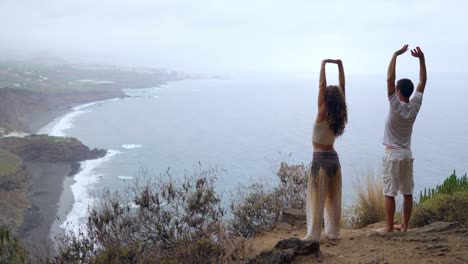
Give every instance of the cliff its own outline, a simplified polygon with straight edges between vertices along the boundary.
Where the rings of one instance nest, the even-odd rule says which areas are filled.
[[[320,242],[320,250],[312,247],[306,252],[295,244],[284,246],[287,241],[299,241],[306,233],[306,227],[302,225],[293,225],[286,223],[279,223],[276,228],[252,239],[248,242],[251,251],[247,263],[266,263],[270,264],[303,263],[373,263],[377,264],[392,263],[442,263],[446,264],[459,263],[467,263],[468,259],[468,231],[465,226],[455,222],[436,222],[424,227],[411,229],[407,232],[397,232],[386,235],[379,235],[372,230],[384,226],[383,221],[360,229],[341,229],[341,238],[337,240],[329,240],[323,237]]]
[[[78,140],[74,138],[65,138],[40,135],[33,135],[22,138],[10,137],[0,138],[0,226],[6,225],[12,230],[20,232],[23,237],[36,226],[45,220],[37,217],[37,211],[47,211],[44,215],[51,215],[52,220],[55,216],[54,212],[49,212],[42,206],[48,206],[55,209],[61,193],[63,179],[66,175],[77,171],[80,161],[99,158],[105,155],[107,151],[99,149],[90,149]],[[39,192],[37,188],[43,185],[47,187]],[[42,200],[47,201],[44,205],[37,204]],[[41,195],[41,199],[34,199],[36,195]],[[45,224],[50,227],[50,220]],[[43,229],[46,235],[47,228]]]
[[[91,150],[76,138],[66,137],[57,137],[42,135],[31,135],[23,138],[13,137],[8,137],[0,138],[0,149],[5,149],[21,158],[25,162],[33,161],[52,162],[76,162],[91,159],[95,159],[103,156],[106,154],[106,150],[98,149],[93,149]]]

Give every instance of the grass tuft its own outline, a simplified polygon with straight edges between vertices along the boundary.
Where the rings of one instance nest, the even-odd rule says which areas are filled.
[[[356,195],[355,203],[346,211],[347,218],[347,226],[354,228],[361,228],[367,225],[385,220],[383,185],[381,177],[377,176],[374,170],[369,169],[364,177],[358,177],[354,183],[354,187]]]

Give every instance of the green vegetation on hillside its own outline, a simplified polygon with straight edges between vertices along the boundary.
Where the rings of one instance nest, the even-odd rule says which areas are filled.
[[[0,177],[16,172],[18,168],[21,164],[22,163],[21,159],[17,156],[5,150],[1,149],[0,150]]]
[[[32,138],[48,140],[48,141],[56,143],[67,143],[78,140],[76,138],[70,137],[51,136],[47,134],[42,134],[38,135],[31,135],[25,138]]]
[[[423,226],[438,221],[455,221],[465,225],[468,225],[468,195],[468,183],[467,174],[458,178],[454,170],[450,176],[446,178],[442,184],[438,185],[434,188],[427,188],[420,192],[419,201],[415,202],[413,213],[411,219],[411,226]],[[385,220],[384,205],[383,185],[380,177],[376,177],[372,171],[368,171],[363,183],[359,177],[355,185],[355,189],[357,197],[355,202],[346,212],[346,219],[347,225],[353,228],[361,228],[365,226]],[[401,215],[397,211],[396,218]]]
[[[20,243],[16,237],[11,234],[9,230],[3,227],[0,227],[0,264],[21,264],[26,263],[27,257],[27,253],[23,246]]]
[[[456,192],[463,191],[468,191],[468,178],[466,173],[464,176],[458,177],[456,176],[456,172],[454,171],[442,184],[437,186],[434,188],[430,188],[426,189],[426,188],[422,191],[420,193],[419,203],[422,203],[427,200],[439,194],[452,194]]]
[[[442,184],[430,189],[425,189],[420,194],[420,199],[414,210],[411,220],[411,224],[415,226],[422,226],[437,221],[447,221],[451,222],[455,221],[468,226],[468,211],[466,210],[468,207],[468,189],[467,174],[457,178],[455,170]]]

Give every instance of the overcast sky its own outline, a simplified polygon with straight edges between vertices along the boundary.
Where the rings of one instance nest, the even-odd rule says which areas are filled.
[[[40,0],[0,0],[0,13],[2,21],[0,36],[0,57],[50,55],[63,57],[71,61],[113,64],[154,66],[204,73],[221,73],[234,71],[281,72],[316,72],[321,58],[342,58],[348,73],[361,74],[365,73],[374,74],[385,73],[387,64],[392,52],[407,42],[412,47],[419,44],[426,54],[429,72],[468,72],[468,1],[445,0],[389,1],[362,0],[358,1],[311,1],[240,0],[234,1],[210,0]],[[417,61],[408,55],[401,59],[402,69],[417,67]]]

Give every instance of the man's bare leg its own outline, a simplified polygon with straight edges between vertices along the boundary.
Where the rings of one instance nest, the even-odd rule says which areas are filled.
[[[395,204],[395,197],[389,196],[385,196],[385,206],[386,222],[386,226],[382,228],[375,230],[378,234],[386,234],[394,231],[394,224]]]
[[[404,195],[403,212],[403,221],[401,225],[395,225],[394,228],[401,231],[406,232],[408,228],[409,224],[409,221],[411,216],[413,204],[413,196],[411,195]]]

